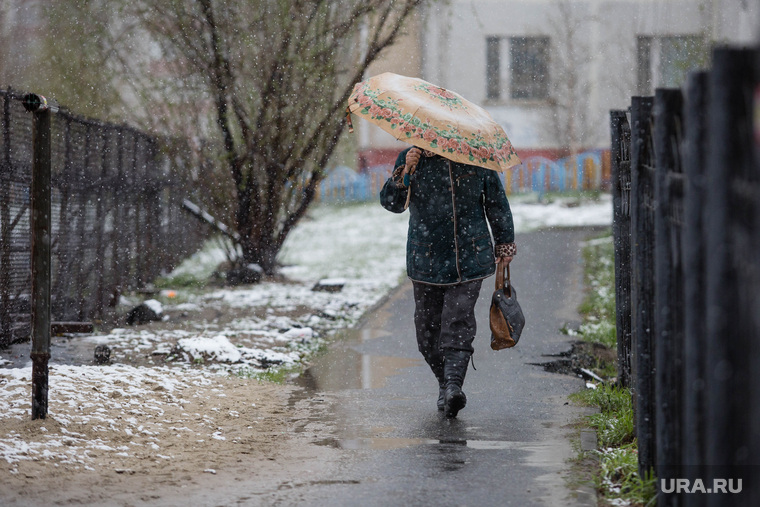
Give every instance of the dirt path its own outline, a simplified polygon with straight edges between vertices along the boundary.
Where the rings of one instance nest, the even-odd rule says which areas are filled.
[[[189,491],[195,491],[193,496],[211,493],[218,486],[228,488],[238,480],[256,478],[263,496],[317,464],[330,462],[330,449],[307,444],[312,435],[307,428],[316,411],[303,404],[300,388],[225,376],[211,376],[194,371],[153,377],[150,369],[119,367],[109,376],[92,374],[91,378],[69,378],[84,371],[58,367],[51,370],[51,384],[57,392],[51,393],[50,417],[44,421],[33,421],[19,417],[0,418],[0,433],[15,436],[3,443],[4,460],[0,461],[0,475],[3,485],[0,494],[0,505],[178,505]],[[0,371],[0,388],[27,389],[28,378],[10,379]],[[69,392],[71,386],[89,391],[90,403],[72,402],[81,399],[81,393]],[[27,403],[13,407],[11,411],[30,413]],[[104,383],[103,377],[112,377],[113,381]]]

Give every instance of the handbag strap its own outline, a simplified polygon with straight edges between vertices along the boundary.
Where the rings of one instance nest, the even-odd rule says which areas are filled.
[[[510,288],[508,294],[511,298],[511,295],[510,265],[506,264],[500,259],[497,264],[496,280],[495,285],[495,290],[499,290],[505,288],[505,279],[506,281],[506,287]]]

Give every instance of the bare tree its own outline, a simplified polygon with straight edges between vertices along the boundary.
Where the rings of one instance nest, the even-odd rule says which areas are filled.
[[[112,23],[118,10],[119,0],[63,0],[47,3],[25,0],[15,0],[15,14],[12,25],[15,52],[20,52],[19,44],[24,50],[16,65],[23,72],[16,72],[10,84],[55,98],[58,102],[81,114],[118,121],[124,121],[120,88],[115,85],[119,68],[113,60],[119,40],[119,35],[112,31]]]
[[[44,9],[35,63],[34,90],[54,96],[63,104],[87,115],[139,124],[154,131],[189,140],[174,143],[174,154],[185,151],[183,163],[197,178],[204,206],[237,230],[243,264],[257,263],[269,274],[276,269],[275,259],[290,231],[306,213],[344,129],[346,98],[369,66],[400,34],[405,21],[423,4],[433,0],[179,0],[60,0]]]
[[[591,81],[589,75],[590,65],[592,61],[591,46],[586,29],[590,23],[587,14],[578,10],[584,8],[583,4],[575,4],[569,0],[562,0],[556,3],[556,9],[549,20],[552,31],[551,67],[553,84],[551,90],[552,117],[550,123],[552,129],[561,146],[572,154],[576,154],[593,142],[594,127],[588,123],[591,119],[590,105]]]
[[[0,86],[13,86],[17,87],[24,86],[28,80],[30,73],[28,67],[33,51],[35,35],[35,16],[40,8],[30,2],[22,0],[4,0],[0,5]]]
[[[4,82],[5,75],[7,71],[9,56],[8,48],[11,48],[10,25],[10,3],[2,3],[0,6],[0,49],[0,62],[0,83]]]
[[[367,68],[398,36],[404,23],[425,0],[309,0],[296,2],[283,0],[172,0],[143,0],[126,9],[122,19],[140,19],[140,29],[134,32],[134,48],[154,48],[162,58],[151,61],[148,75],[150,82],[134,86],[144,91],[141,99],[150,104],[148,119],[179,118],[186,135],[215,142],[197,142],[198,150],[217,150],[218,159],[226,174],[226,182],[215,176],[216,186],[205,196],[214,213],[236,226],[244,263],[258,263],[269,275],[276,270],[276,256],[290,232],[304,215],[315,196],[325,168],[344,130],[346,102],[354,84],[362,79]]]

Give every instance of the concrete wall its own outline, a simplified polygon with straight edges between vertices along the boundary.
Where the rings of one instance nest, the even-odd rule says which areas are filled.
[[[586,82],[576,92],[582,92],[577,99],[586,103],[581,147],[605,146],[608,142],[608,109],[627,106],[629,97],[637,92],[637,36],[702,35],[719,43],[750,44],[760,39],[760,24],[752,21],[759,19],[760,3],[746,0],[522,0],[453,0],[426,13],[427,30],[425,34],[423,68],[424,78],[454,90],[487,107],[494,117],[503,124],[516,147],[525,149],[545,147],[560,148],[564,141],[554,131],[568,121],[557,114],[557,100],[530,102],[508,99],[489,101],[486,96],[486,37],[547,36],[560,48],[552,51],[550,94],[562,94],[560,83],[571,76],[561,74],[562,65],[577,59],[576,79]],[[502,81],[509,82],[508,55],[502,54]],[[563,54],[572,41],[576,54]]]
[[[655,37],[685,35],[701,35],[707,43],[751,45],[760,42],[760,3],[756,0],[448,0],[423,10],[419,21],[424,30],[418,30],[421,65],[419,77],[453,90],[486,107],[503,126],[521,155],[539,152],[605,147],[609,145],[609,109],[626,108],[631,96],[637,94],[638,71],[637,36]],[[550,68],[550,100],[527,101],[510,99],[507,92],[498,100],[488,100],[486,85],[486,37],[516,37],[520,36],[549,36],[552,44]],[[390,55],[380,68],[410,75],[416,75],[403,58]],[[365,147],[387,148],[399,143],[383,133],[373,133],[366,139]],[[509,83],[509,54],[506,48],[501,51],[501,82]],[[652,88],[658,85],[657,62],[654,54]],[[404,54],[414,50],[415,44],[407,42]],[[407,36],[415,37],[413,26]]]
[[[392,46],[387,48],[370,66],[366,74],[372,76],[385,72],[393,72],[399,74],[416,77],[422,77],[422,59],[424,55],[421,46],[423,39],[421,35],[422,18],[418,12],[410,18],[405,25],[396,43]],[[398,153],[409,145],[398,140],[378,127],[358,119],[354,124],[359,147],[359,167],[363,169],[372,166],[392,164]]]
[[[0,0],[0,87],[5,88],[9,86],[22,87],[28,85],[34,75],[30,69],[30,61],[39,47],[39,36],[43,26],[38,13],[42,7],[41,2],[37,0]]]

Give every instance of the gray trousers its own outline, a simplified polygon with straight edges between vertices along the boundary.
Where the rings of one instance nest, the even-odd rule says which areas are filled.
[[[418,348],[440,381],[443,377],[443,357],[445,348],[473,352],[472,343],[476,333],[476,323],[474,308],[480,292],[482,279],[455,285],[437,286],[413,281],[415,308],[415,324]]]

